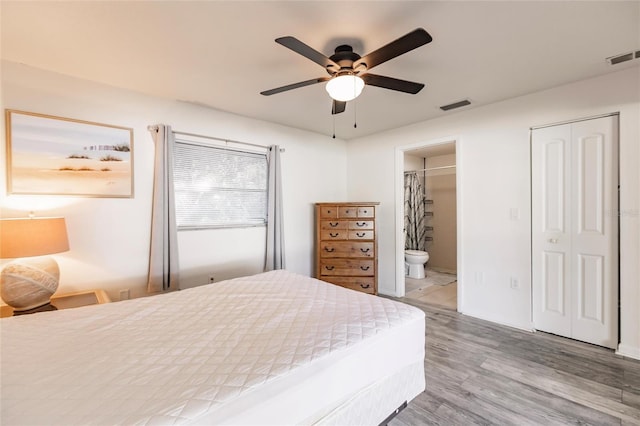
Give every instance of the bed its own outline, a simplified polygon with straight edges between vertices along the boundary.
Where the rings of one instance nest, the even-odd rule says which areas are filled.
[[[393,411],[425,389],[424,368],[425,317],[423,311],[398,302],[354,291],[286,271],[273,271],[166,294],[121,302],[1,319],[1,425],[117,425],[196,424],[255,425],[312,424],[379,424]]]

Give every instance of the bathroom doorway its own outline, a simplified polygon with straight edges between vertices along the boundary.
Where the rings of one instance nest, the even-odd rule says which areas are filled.
[[[396,214],[399,219],[396,238],[398,251],[397,264],[397,295],[449,309],[460,310],[459,296],[460,286],[457,279],[459,259],[458,240],[458,195],[457,186],[458,176],[457,169],[456,138],[427,142],[421,144],[399,148],[396,155],[400,184],[397,189],[400,193],[396,200]],[[424,258],[428,258],[425,265],[421,264]]]

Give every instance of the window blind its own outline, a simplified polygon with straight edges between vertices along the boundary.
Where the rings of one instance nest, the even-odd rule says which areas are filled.
[[[266,154],[257,153],[197,144],[190,142],[176,141],[174,156],[174,184],[176,203],[177,226],[182,229],[197,228],[259,226],[266,224],[267,204],[267,167]]]

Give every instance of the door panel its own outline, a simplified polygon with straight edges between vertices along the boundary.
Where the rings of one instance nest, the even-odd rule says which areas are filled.
[[[564,232],[565,228],[564,223],[565,217],[565,165],[566,157],[565,152],[570,141],[567,139],[555,139],[543,144],[542,145],[544,164],[543,162],[544,184],[542,198],[544,213],[543,232]]]
[[[578,154],[577,162],[578,172],[577,192],[579,196],[578,207],[578,220],[577,233],[595,232],[601,235],[604,233],[603,224],[604,207],[605,163],[604,143],[602,134],[598,134],[576,138]]]
[[[565,292],[567,285],[565,278],[565,257],[563,253],[553,252],[544,252],[543,275],[544,282],[542,283],[543,295],[543,302],[542,311],[546,313],[554,313],[564,317],[566,314],[565,299]]]
[[[618,309],[618,215],[618,169],[618,116],[611,116],[534,130],[531,137],[532,169],[532,299],[534,328],[612,348],[617,346]]]
[[[603,256],[582,255],[578,255],[579,265],[577,281],[578,287],[578,306],[577,319],[595,322],[602,326],[605,323],[604,318],[604,289]]]

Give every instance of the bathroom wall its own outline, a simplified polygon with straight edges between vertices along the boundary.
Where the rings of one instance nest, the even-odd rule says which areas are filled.
[[[456,188],[456,169],[445,169],[443,170],[432,170],[427,173],[425,187],[427,198],[433,200],[433,204],[426,204],[426,210],[434,212],[433,216],[429,219],[428,224],[433,227],[433,231],[429,233],[434,239],[426,244],[430,257],[427,267],[443,272],[456,273],[457,267]],[[455,165],[455,154],[426,157],[426,168],[430,169],[436,167]]]

